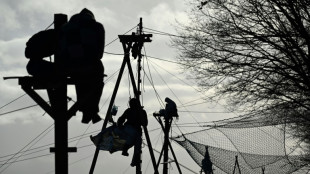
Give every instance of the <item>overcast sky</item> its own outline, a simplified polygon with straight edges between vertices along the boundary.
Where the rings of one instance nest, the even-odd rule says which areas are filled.
[[[144,27],[155,30],[175,34],[176,21],[183,23],[188,23],[186,11],[190,10],[183,0],[93,0],[89,1],[79,0],[1,0],[0,5],[0,70],[1,77],[14,76],[23,76],[28,75],[25,67],[28,61],[24,56],[25,43],[34,34],[47,28],[53,21],[53,14],[58,13],[67,14],[69,18],[74,14],[79,12],[85,7],[93,11],[96,20],[104,25],[106,32],[106,44],[112,41],[119,35],[124,33],[138,24],[140,16],[142,17]],[[198,122],[203,122],[235,116],[231,114],[212,114],[192,112],[187,111],[199,111],[208,112],[225,111],[219,104],[206,102],[202,105],[204,95],[197,92],[195,83],[186,79],[186,74],[182,73],[180,65],[155,59],[149,58],[144,60],[144,69],[147,74],[142,76],[144,81],[143,94],[143,104],[148,114],[150,135],[153,147],[160,151],[163,143],[163,134],[152,115],[153,111],[158,111],[161,107],[149,79],[154,81],[155,88],[163,102],[166,96],[175,101],[179,107],[180,118],[176,123],[181,125],[185,123],[195,123],[192,125],[198,126]],[[54,155],[49,155],[49,149],[52,145],[45,146],[54,142],[53,120],[39,107],[32,108],[0,116],[0,164],[5,163],[11,156],[6,156],[19,151],[38,136],[40,137],[23,150],[38,148],[41,151],[26,155],[26,153],[10,166],[5,165],[0,168],[0,172],[10,174],[21,173],[25,174],[42,173],[54,173]],[[77,141],[70,142],[70,146],[78,147],[78,152],[69,155],[69,173],[88,173],[95,148],[94,146],[86,146],[92,144],[87,136],[97,134],[92,132],[100,130],[103,122],[86,125],[81,123],[81,113],[79,113],[69,121],[69,138],[84,135],[81,139],[72,139]],[[132,153],[131,148],[129,157],[122,157],[119,152],[112,154],[101,151],[98,159],[96,168],[94,173],[135,173],[135,169],[129,166]],[[123,56],[118,55],[104,54],[102,61],[105,67],[105,72],[111,80],[106,81],[100,105],[100,114],[103,119],[117,78],[113,74],[119,70]],[[177,61],[176,57],[178,52],[170,46],[170,37],[154,34],[151,43],[146,43],[144,54],[170,61]],[[18,84],[16,80],[2,81],[0,83],[0,107],[25,94]],[[116,120],[127,107],[128,97],[133,96],[132,87],[129,88],[127,71],[125,71],[115,104],[120,107]],[[180,162],[198,173],[199,168],[185,151],[185,150],[173,142],[173,147]],[[13,103],[0,109],[0,114],[36,104],[26,95]],[[148,153],[147,147],[143,147],[143,173],[152,173],[153,169]],[[123,50],[120,42],[117,40],[105,48],[105,52],[122,54]],[[173,126],[173,135],[199,130],[203,128],[183,127]],[[68,95],[75,100],[75,92],[73,87],[69,87]],[[177,173],[176,165],[172,164],[170,169],[171,173]],[[45,91],[38,91],[47,100]],[[136,61],[133,61],[133,67],[135,72]],[[184,169],[182,173],[190,173]],[[185,104],[189,107],[180,107]],[[38,158],[34,158],[43,155],[48,155]],[[145,30],[146,34],[151,30]],[[157,159],[159,154],[155,153]]]

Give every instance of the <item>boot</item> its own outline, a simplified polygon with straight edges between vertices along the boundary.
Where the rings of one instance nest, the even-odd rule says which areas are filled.
[[[125,156],[129,156],[128,149],[130,148],[129,145],[125,144],[122,150],[122,155]]]
[[[97,114],[96,114],[94,115],[93,115],[91,119],[93,123],[94,124],[100,121],[101,121],[101,117]]]
[[[91,115],[90,115],[87,113],[83,113],[82,120],[81,122],[85,124],[88,124],[91,120]]]

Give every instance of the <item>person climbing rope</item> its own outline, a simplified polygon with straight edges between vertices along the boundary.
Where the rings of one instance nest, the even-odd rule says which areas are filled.
[[[141,150],[142,140],[141,135],[142,137],[142,131],[141,126],[147,126],[148,123],[146,111],[142,109],[139,102],[136,98],[132,98],[131,100],[130,98],[129,104],[130,108],[126,109],[124,113],[119,118],[117,121],[117,126],[120,127],[120,130],[126,133],[128,136],[126,143],[123,148],[122,153],[122,155],[126,156],[130,155],[128,153],[128,149],[134,145],[134,152],[131,164],[131,166],[136,166],[139,162],[139,157]]]

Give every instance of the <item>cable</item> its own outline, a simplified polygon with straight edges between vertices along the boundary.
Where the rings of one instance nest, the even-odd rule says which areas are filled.
[[[20,150],[19,151],[19,152],[15,154],[10,158],[3,164],[0,166],[1,169],[4,165],[9,164],[9,165],[4,168],[4,169],[0,171],[0,173],[2,173],[13,163],[9,163],[10,159],[11,160],[19,153],[28,146],[32,143],[38,138],[46,131],[52,126],[55,124],[53,124],[51,125],[37,136],[32,140],[25,146]],[[14,162],[19,158],[17,158],[12,162]],[[31,147],[30,145],[30,148],[34,145],[34,143]]]
[[[33,159],[42,157],[52,155],[51,153],[47,154],[46,154],[38,156],[28,158],[20,160],[15,160],[17,161],[9,162],[1,165],[3,165],[7,164],[12,165],[13,163],[22,162],[20,161],[25,161]],[[2,170],[1,173],[3,172]]]
[[[176,95],[171,89],[162,77],[162,76],[159,75],[159,73],[153,65],[153,67],[154,69],[162,80],[166,85],[169,89],[174,95],[182,105],[183,105],[181,101],[180,100]],[[200,126],[202,130],[204,129],[202,125],[198,124],[200,123],[195,119],[196,118],[192,116],[192,114],[189,115],[195,120],[195,121],[199,126],[199,128]],[[182,134],[183,134],[180,128],[176,122],[175,121],[174,119],[173,122],[176,126],[180,132]],[[207,133],[208,134],[213,140],[212,136]],[[163,69],[162,66],[161,68]],[[186,107],[185,109],[187,110]]]
[[[119,39],[118,37],[116,38],[104,46],[107,47],[108,46],[114,42]],[[137,27],[137,25],[135,26],[129,30],[124,33],[123,35],[127,34],[129,32],[135,28]]]
[[[227,108],[216,101],[207,96],[199,90],[198,89],[194,87],[190,84],[186,82],[182,79],[173,74],[167,70],[163,68],[154,62],[150,60],[153,63],[158,67],[171,75],[185,84],[192,88],[197,92],[201,94],[212,101],[220,105],[230,112],[231,113],[232,113],[238,116],[237,114],[233,112],[229,109],[227,109]],[[156,58],[156,59],[166,61],[166,60],[160,58]],[[185,64],[181,64],[181,65],[185,65],[186,66]],[[156,57],[152,57],[150,58],[154,58]],[[148,57],[150,57],[149,55]]]
[[[186,66],[188,65],[186,64],[174,61],[164,59],[152,56],[147,55],[149,56],[147,56],[148,58],[157,59],[158,60],[167,62]],[[121,55],[125,55],[121,53],[104,52],[105,54],[114,55],[118,55],[116,56]],[[141,56],[146,56],[146,55],[141,54],[143,55]]]
[[[45,148],[46,147],[54,144],[55,143],[52,143],[48,144],[38,147],[32,149],[28,149],[24,151],[17,152],[17,153],[4,156],[0,157],[2,158],[6,157],[11,156],[13,155],[14,156],[10,158],[12,159],[16,159],[20,157],[25,156],[39,152],[47,150],[48,148],[41,150],[36,151],[31,153],[25,154],[20,155],[19,157],[15,157],[16,155],[20,153],[24,153],[28,151],[33,151],[35,149]],[[17,162],[21,161],[25,161],[23,160],[15,160],[12,162],[8,162],[0,165],[3,165]],[[93,145],[91,144],[88,145],[79,147],[80,148],[82,148],[87,147]],[[81,136],[82,135],[71,138],[69,139],[76,139],[81,137]],[[41,155],[38,156],[29,158],[26,159],[32,159],[37,157],[41,157]],[[74,141],[69,141],[69,143],[76,141],[78,140],[72,140]],[[84,136],[86,137],[82,137],[83,138],[88,138],[88,136]],[[97,131],[93,131],[93,132],[87,134],[90,134],[95,132]]]
[[[163,133],[163,131],[161,127],[159,128],[157,128],[161,130],[157,136],[159,138],[156,138],[156,141],[154,147],[156,147],[159,141],[161,136]],[[151,161],[150,159],[147,164],[147,166],[144,173],[147,173],[147,168],[148,168]],[[150,131],[149,130],[149,132],[150,132]]]
[[[105,54],[116,55],[125,55],[121,53],[114,53],[108,52],[104,52]]]
[[[33,159],[42,157],[52,155],[52,153],[50,153],[46,154],[37,156],[24,159],[20,160],[18,160],[11,162],[5,164],[11,164],[19,162]],[[94,144],[90,144],[86,145],[78,147],[80,149],[87,147],[89,147],[93,145]],[[4,165],[3,163],[2,165]]]
[[[231,113],[229,112],[213,112],[199,111],[181,111],[183,110],[177,112],[183,112],[196,113]]]
[[[171,63],[182,65],[187,66],[187,64],[184,64],[179,62],[168,60],[167,60],[160,58],[152,56],[146,56],[149,57],[150,58],[159,60]],[[145,56],[147,55],[143,55]]]
[[[197,103],[186,105],[179,106],[182,107],[194,106],[202,104],[206,104],[206,102],[204,100],[203,102]]]
[[[16,160],[13,162],[6,163],[9,164],[23,161],[37,158],[49,155],[51,154],[47,154],[45,155],[40,155],[21,160]],[[33,149],[29,149],[25,151],[20,151],[23,152],[32,151],[32,150],[48,146],[54,144],[52,143],[50,144],[44,145]],[[85,134],[74,137],[70,138],[71,139],[84,138],[88,138],[88,137],[86,134],[85,137],[81,137],[84,136],[84,135]],[[25,156],[39,152],[47,150],[48,149],[42,149],[44,150],[40,150],[30,153],[29,153],[25,155],[21,155],[21,156]],[[89,144],[87,145],[86,145],[78,147],[79,148],[83,148],[88,147],[94,144]],[[161,130],[161,128],[155,128],[151,130],[148,131],[151,132],[158,130]],[[2,158],[18,154],[19,153],[21,152],[19,152],[14,154],[13,154],[0,157],[1,158]],[[96,130],[98,131],[94,131],[87,134],[91,134],[95,132],[97,132],[100,130]],[[69,143],[73,142],[73,141],[69,141]],[[72,162],[74,163],[78,162],[77,160],[76,162]],[[73,140],[75,141],[77,140]],[[80,159],[79,161],[81,161]],[[1,160],[0,162],[2,162]]]
[[[160,31],[145,27],[144,28],[144,29],[157,32],[157,33],[152,32],[155,34],[164,35],[176,37],[187,38],[185,36],[181,36],[173,34],[172,34],[165,32]]]
[[[154,62],[152,61],[150,61],[158,67],[174,77],[179,80],[183,83],[192,88],[197,92],[204,96],[210,100],[218,104],[224,108],[224,109],[228,111],[227,113],[232,113],[236,115],[238,117],[239,117],[238,114],[235,113],[231,111],[221,104],[207,96],[205,96],[207,95],[201,92],[201,91],[194,87],[190,84],[186,82],[182,79],[178,77],[172,73],[167,70],[163,68]]]
[[[180,166],[195,174],[199,174],[197,173],[184,165],[180,163],[179,164]],[[153,148],[153,150],[159,154],[161,153],[157,150]],[[147,144],[143,143],[145,146],[149,146]],[[170,160],[174,160],[173,159],[169,157]]]
[[[1,116],[15,112],[20,111],[26,109],[27,109],[38,106],[38,104],[34,104],[36,105],[32,105],[18,109],[10,111],[3,113],[0,114],[0,116]]]
[[[156,89],[155,88],[155,87],[151,71],[150,70],[148,59],[147,55],[146,57],[146,51],[144,46],[143,49],[144,47],[144,51],[145,55],[144,55],[146,58],[147,65],[150,76],[150,78],[148,78],[148,76],[147,76],[145,71],[143,67],[143,69],[144,73],[147,77],[155,92],[157,99],[162,108],[164,108],[165,104],[164,103],[160,97]]]
[[[45,29],[45,30],[49,29],[54,23],[54,21]]]
[[[179,102],[179,104],[180,102],[183,107],[183,104],[182,103],[176,94],[174,92],[169,86],[167,83],[159,73],[155,67],[153,65],[153,68],[157,73],[161,80],[162,80],[172,93],[177,99]],[[200,127],[201,126],[195,118],[190,114],[197,123]],[[182,133],[181,129],[180,132]]]
[[[15,99],[4,105],[0,107],[0,110],[5,107],[14,102],[26,95],[26,93],[22,95]]]
[[[164,108],[164,104],[163,101],[162,101],[160,96],[159,95],[159,94],[155,88],[155,86],[148,76],[147,74],[146,76],[152,87],[155,93],[155,95],[158,101],[162,108],[163,106]],[[144,67],[143,70],[145,73]]]

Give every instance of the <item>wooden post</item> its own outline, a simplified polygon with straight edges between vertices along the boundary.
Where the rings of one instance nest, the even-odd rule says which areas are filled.
[[[169,157],[168,154],[169,150],[168,147],[169,147],[174,159],[174,161],[176,164],[177,168],[179,172],[179,174],[182,174],[182,172],[179,164],[173,149],[171,144],[169,140],[169,132],[171,127],[172,121],[173,118],[164,117],[165,122],[165,126],[164,126],[160,117],[160,115],[157,119],[163,130],[165,135],[164,140],[164,144],[161,151],[158,160],[158,164],[157,162],[156,168],[158,168],[161,160],[161,157],[164,156],[163,161],[163,174],[167,174],[168,172],[168,161]]]
[[[55,174],[68,174],[68,126],[67,121],[68,123],[67,114],[67,89],[66,78],[63,67],[64,64],[57,50],[54,56],[56,71],[55,76],[60,83],[61,84],[53,89],[48,89],[52,108],[54,112],[55,130],[55,148],[51,148],[51,152],[55,152]],[[54,14],[54,26],[57,31],[61,26],[67,22],[67,15],[61,14]]]
[[[169,138],[170,122],[171,120],[169,118],[165,118],[165,126],[164,135],[165,133],[164,138],[164,143],[163,150],[164,148],[163,165],[163,174],[168,174],[168,153],[169,151],[168,146]]]
[[[19,79],[19,83],[24,91],[43,109],[54,119],[55,127],[55,147],[50,148],[50,152],[55,153],[55,174],[68,174],[68,152],[75,152],[77,151],[76,147],[68,147],[68,120],[74,115],[78,108],[78,102],[76,103],[68,110],[67,99],[67,85],[69,83],[65,74],[64,64],[64,60],[59,54],[57,49],[54,55],[55,73],[52,79],[39,79],[35,77],[9,77],[3,79],[12,79],[17,78]],[[54,26],[57,33],[63,24],[67,23],[67,15],[63,14],[54,14]],[[34,90],[46,89],[50,100],[50,105]],[[74,84],[71,80],[70,84]]]

